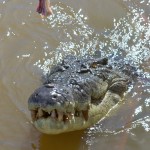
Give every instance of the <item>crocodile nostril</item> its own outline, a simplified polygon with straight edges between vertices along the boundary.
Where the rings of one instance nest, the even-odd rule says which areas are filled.
[[[53,95],[53,98],[57,98],[57,95]]]
[[[38,93],[36,93],[35,96],[36,98],[38,95]]]

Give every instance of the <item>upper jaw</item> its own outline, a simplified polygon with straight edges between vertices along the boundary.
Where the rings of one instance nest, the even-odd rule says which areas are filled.
[[[48,118],[59,122],[61,121],[66,122],[72,120],[74,120],[75,117],[79,117],[84,119],[86,122],[88,119],[88,113],[90,108],[88,104],[86,108],[87,109],[81,110],[82,109],[78,109],[73,105],[72,104],[68,110],[66,106],[66,109],[61,107],[62,106],[57,107],[53,107],[53,109],[51,108],[52,109],[47,108],[49,109],[44,108],[44,109],[40,107],[32,109],[30,109],[31,113],[31,115],[33,122],[38,120],[39,119],[43,118],[44,119],[48,119]]]
[[[29,109],[31,112],[31,114],[33,122],[39,120],[37,119],[45,118],[45,119],[49,118],[51,119],[59,122],[60,121],[66,122],[70,120],[74,120],[74,117],[80,117],[84,119],[86,122],[88,119],[88,111],[90,107],[90,102],[80,103],[74,100],[71,89],[69,88],[64,87],[60,85],[47,84],[37,89],[30,97],[28,101],[28,105]]]
[[[37,110],[35,109],[40,108],[48,112],[50,112],[55,109],[57,109],[61,111],[73,111],[71,110],[75,107],[75,103],[73,98],[72,91],[70,89],[60,85],[54,84],[46,84],[35,90],[35,92],[29,97],[28,104],[29,110]]]

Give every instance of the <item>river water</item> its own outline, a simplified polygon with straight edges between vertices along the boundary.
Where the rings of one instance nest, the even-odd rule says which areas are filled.
[[[39,15],[35,12],[37,1],[33,0],[28,1],[22,0],[0,0],[0,96],[0,150],[46,150],[51,149],[58,150],[62,149],[67,150],[101,150],[105,149],[118,150],[149,150],[150,144],[150,0],[74,0],[52,1],[54,15],[46,19],[41,19]],[[71,54],[81,56],[92,54],[97,50],[101,51],[101,55],[110,57],[112,62],[112,60],[128,62],[137,67],[137,71],[140,76],[133,86],[131,86],[125,96],[124,104],[122,105],[106,119],[90,128],[83,131],[78,131],[54,136],[41,134],[33,127],[28,109],[27,102],[29,96],[38,86],[42,84],[41,80],[41,76],[46,73],[50,67],[58,62],[66,55]]]

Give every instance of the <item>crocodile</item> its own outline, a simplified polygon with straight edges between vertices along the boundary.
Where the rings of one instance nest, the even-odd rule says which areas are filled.
[[[113,108],[118,105],[118,103],[122,101],[131,81],[130,71],[127,67],[125,71],[109,63],[109,58],[104,58],[92,56],[85,57],[67,56],[59,63],[51,68],[44,81],[41,86],[34,91],[31,95],[28,100],[28,107],[31,112],[32,121],[34,125],[40,132],[48,134],[58,134],[72,131],[85,129],[95,124],[102,119],[107,116],[108,112]]]

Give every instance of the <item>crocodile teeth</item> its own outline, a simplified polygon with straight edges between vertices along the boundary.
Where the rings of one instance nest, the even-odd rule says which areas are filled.
[[[39,108],[38,111],[38,117],[42,117],[43,115],[43,110]]]
[[[74,119],[74,114],[72,113],[68,113],[68,119],[70,120]]]
[[[63,120],[65,123],[68,119],[69,121],[68,115],[64,114],[63,116]]]
[[[31,110],[31,116],[33,121],[35,121],[37,117],[36,118],[37,114],[37,110]]]
[[[61,121],[63,120],[63,113],[58,111],[57,114],[58,112],[58,120]]]
[[[51,115],[52,118],[56,118],[56,114],[55,110],[52,110]]]
[[[86,122],[88,119],[88,110],[84,110],[83,109],[82,114]]]
[[[87,110],[77,111],[76,109],[75,114],[71,112],[64,113],[64,112],[59,111],[55,109],[51,111],[47,112],[43,110],[40,108],[36,110],[31,110],[31,116],[33,121],[35,121],[40,118],[42,117],[46,118],[51,117],[49,118],[55,119],[59,121],[65,121],[63,122],[70,121],[74,121],[75,123],[75,117],[81,117],[81,113],[82,115],[82,116],[85,120],[86,122],[88,119],[88,108]]]

